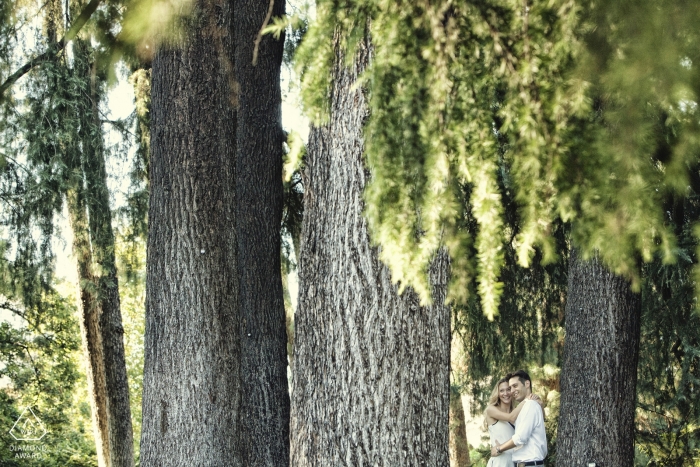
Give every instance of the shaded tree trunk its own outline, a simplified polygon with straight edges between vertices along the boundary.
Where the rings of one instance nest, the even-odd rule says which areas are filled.
[[[89,393],[99,465],[107,467],[129,467],[134,465],[132,427],[124,349],[122,321],[114,250],[115,242],[112,226],[101,126],[98,110],[99,95],[95,66],[90,64],[89,45],[79,39],[74,46],[74,63],[76,75],[89,84],[77,101],[78,117],[81,121],[79,135],[80,147],[70,153],[68,164],[72,167],[70,188],[66,196],[71,226],[74,234],[73,248],[78,265],[80,322],[84,351],[86,356]]]
[[[465,412],[461,395],[458,391],[452,389],[450,392],[450,437],[449,441],[450,463],[450,467],[465,467],[470,466],[469,449],[466,431]]]
[[[627,281],[607,270],[597,258],[583,262],[575,250],[571,252],[565,322],[566,335],[561,376],[561,407],[557,438],[557,467],[566,467],[594,462],[600,467],[619,467],[632,466],[634,459],[634,424],[641,303],[640,295],[632,292]]]
[[[270,35],[258,36],[265,21],[284,14],[284,0],[236,0],[234,9],[236,17],[234,30],[235,44],[235,75],[239,86],[238,101],[236,168],[236,212],[241,324],[241,385],[243,396],[241,403],[240,420],[242,460],[247,467],[264,466],[277,467],[289,464],[289,400],[287,376],[287,337],[282,285],[280,255],[282,207],[282,150],[285,137],[281,125],[281,103],[280,72],[284,38],[277,40]]]
[[[377,249],[372,247],[363,215],[362,193],[368,175],[363,165],[362,124],[367,115],[366,99],[362,90],[353,90],[352,86],[368,62],[369,51],[367,44],[359,51],[354,67],[345,69],[343,57],[337,56],[334,72],[330,124],[312,130],[307,150],[304,213],[299,260],[299,302],[295,320],[291,430],[291,463],[295,466],[401,466],[448,466],[448,436],[450,345],[450,312],[444,301],[448,264],[446,256],[440,254],[431,266],[431,278],[434,284],[434,307],[421,307],[417,296],[409,289],[400,297],[387,269],[379,260]]]
[[[287,382],[286,335],[280,264],[280,227],[282,208],[282,161],[281,96],[279,80],[283,41],[266,36],[256,40],[267,17],[284,14],[283,1],[269,3],[240,0],[228,2],[198,1],[182,48],[162,48],[153,62],[151,192],[149,219],[146,343],[142,448],[142,465],[200,465],[283,466],[289,463],[289,400]]]
[[[236,119],[232,71],[233,49],[232,31],[233,3],[225,1],[198,0],[194,5],[180,46],[163,45],[154,56],[152,72],[151,148],[148,252],[147,263],[145,351],[141,451],[141,466],[243,466],[237,446],[239,439],[238,421],[240,400],[240,332],[238,268],[235,222],[235,195]]]

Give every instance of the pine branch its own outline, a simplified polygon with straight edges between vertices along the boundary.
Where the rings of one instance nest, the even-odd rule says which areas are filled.
[[[26,321],[29,322],[29,320],[23,312],[14,306],[7,300],[1,303],[0,304],[0,309],[3,309],[11,312],[15,314]]]
[[[48,341],[57,340],[53,337],[48,335],[41,330],[38,323],[32,322],[26,314],[26,313],[20,310],[14,306],[7,300],[3,301],[5,302],[0,303],[0,309],[4,309],[13,313],[28,323],[33,331],[39,333],[42,337]]]
[[[40,389],[43,389],[44,385],[42,383],[40,376],[40,372],[35,361],[31,354],[29,347],[20,343],[16,343],[14,344],[23,349],[26,353],[30,360],[32,369],[34,370],[35,378]]]
[[[102,0],[91,0],[81,12],[77,19],[73,23],[63,38],[53,44],[43,53],[35,57],[26,63],[14,73],[8,77],[0,87],[0,101],[4,100],[4,94],[12,85],[33,68],[43,63],[51,60],[64,49],[69,42],[74,39],[82,28],[88,21],[97,9]]]

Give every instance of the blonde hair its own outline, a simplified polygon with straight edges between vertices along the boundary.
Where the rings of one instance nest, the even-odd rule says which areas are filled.
[[[487,406],[498,406],[500,402],[499,393],[499,388],[501,384],[509,382],[508,378],[502,378],[498,380],[493,389],[488,401]],[[484,428],[488,430],[488,424],[486,412],[484,412]],[[512,399],[510,405],[512,411]]]

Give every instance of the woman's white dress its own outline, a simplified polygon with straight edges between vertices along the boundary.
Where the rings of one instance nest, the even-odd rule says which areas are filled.
[[[503,421],[497,421],[496,423],[489,426],[490,442],[491,446],[495,445],[497,440],[501,445],[513,437],[514,433],[514,428],[510,423]],[[511,449],[495,457],[491,457],[486,467],[513,467]]]

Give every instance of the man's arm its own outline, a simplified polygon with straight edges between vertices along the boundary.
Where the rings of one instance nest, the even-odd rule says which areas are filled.
[[[491,452],[492,456],[497,456],[502,452],[525,444],[533,432],[536,422],[536,418],[534,410],[541,410],[541,408],[534,405],[526,400],[520,405],[523,407],[517,424],[516,425],[515,432],[512,438],[501,445],[492,447]]]
[[[516,446],[512,439],[509,439],[509,440],[499,446],[493,446],[491,450],[491,457],[495,457],[501,454],[501,453],[510,449],[512,449]]]

